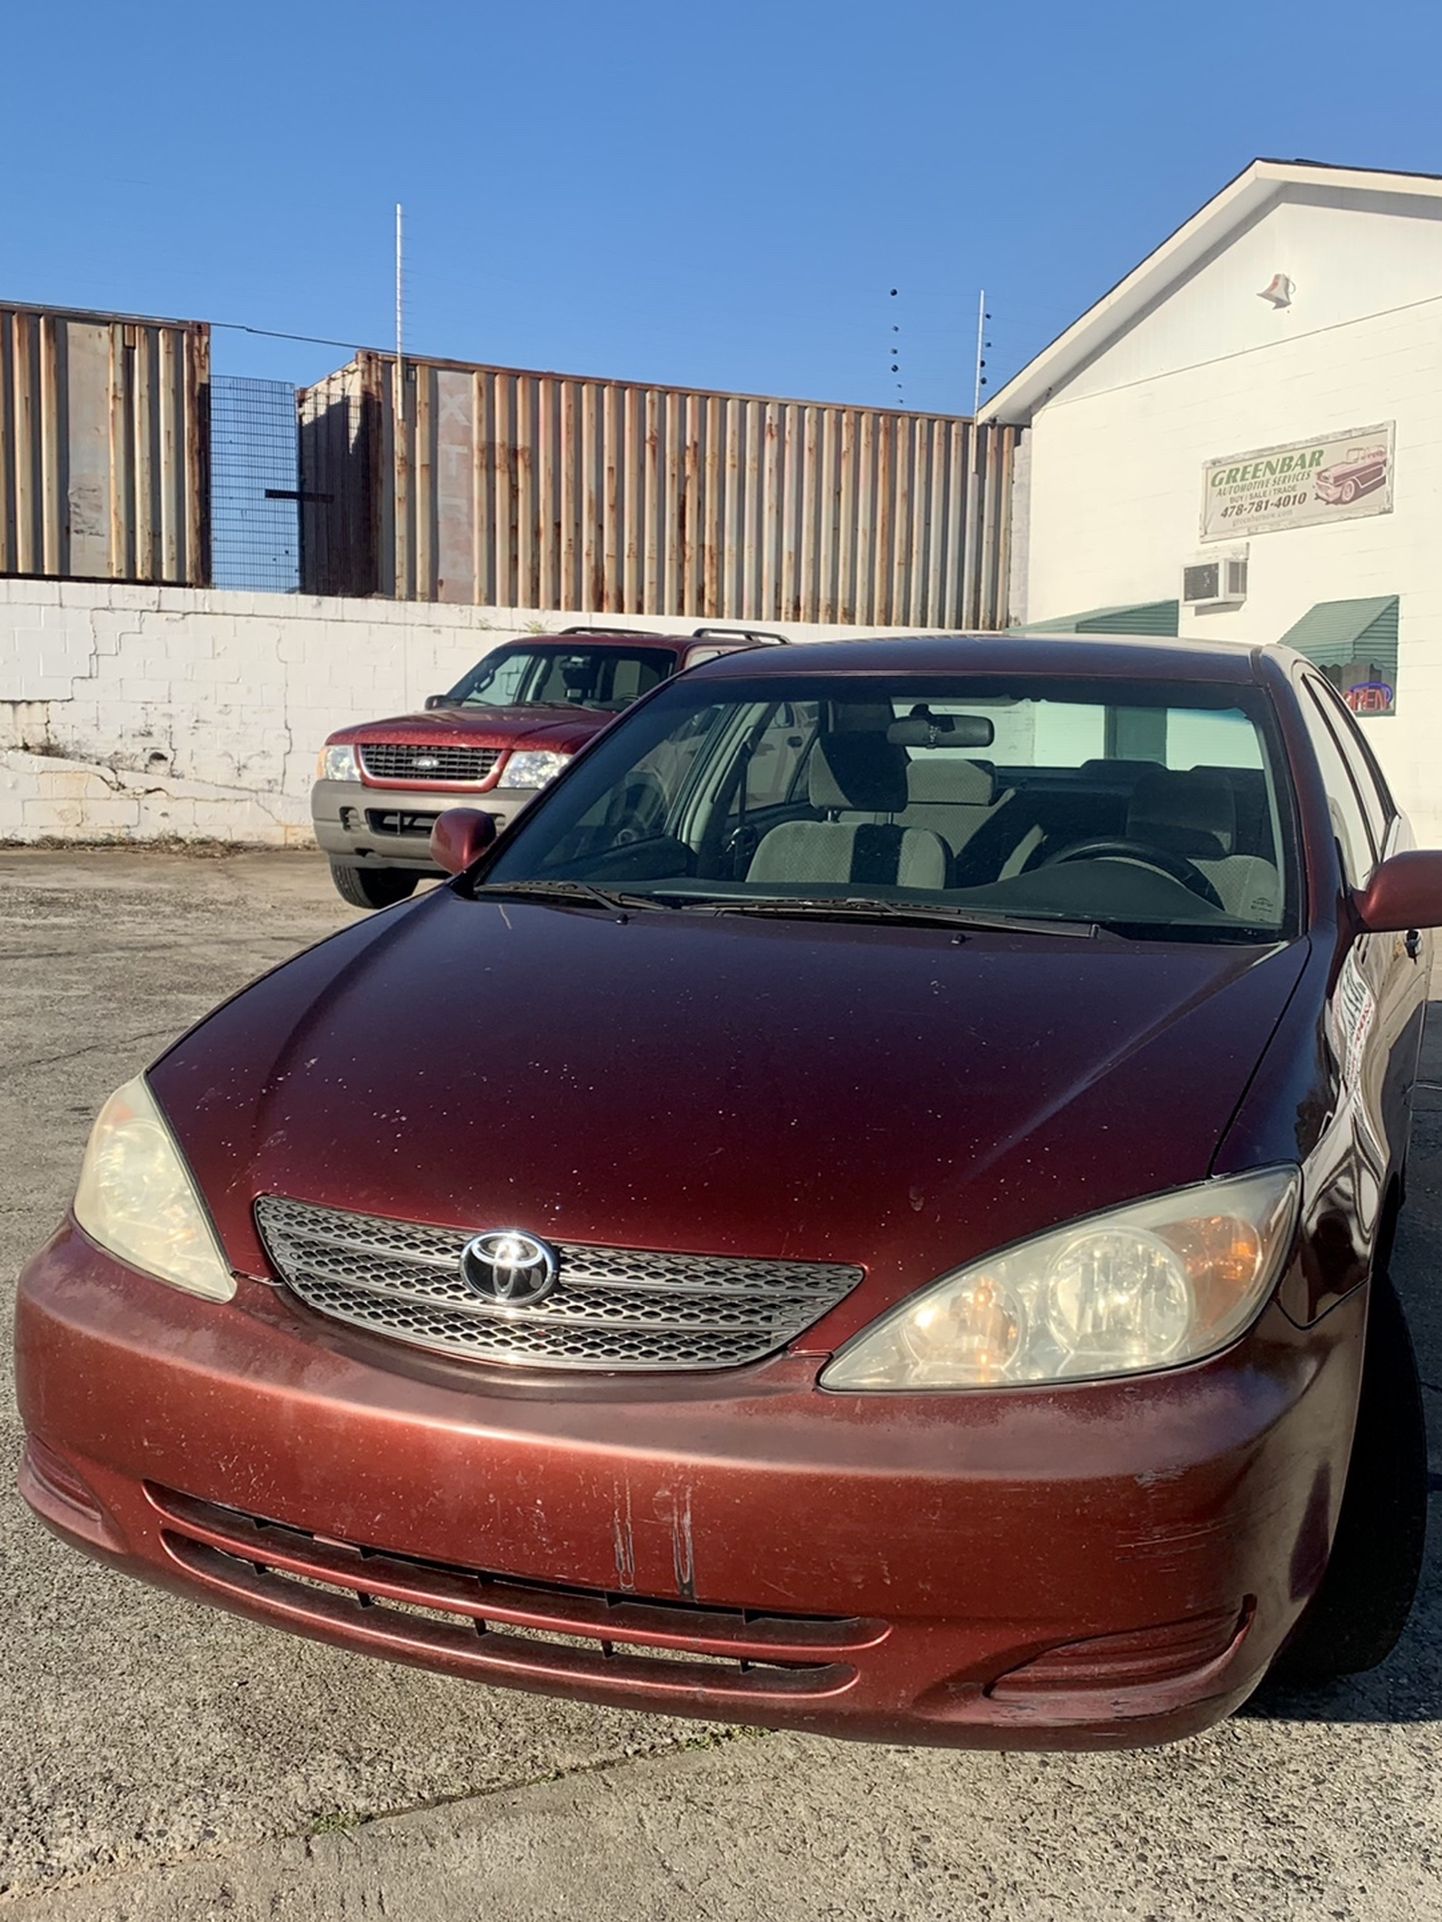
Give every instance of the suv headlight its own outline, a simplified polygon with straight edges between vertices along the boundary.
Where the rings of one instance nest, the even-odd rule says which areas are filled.
[[[320,750],[317,761],[316,778],[320,780],[357,781],[360,777],[356,747],[349,745],[327,745]]]
[[[1178,1366],[1214,1354],[1241,1333],[1263,1305],[1291,1248],[1301,1179],[1294,1167],[1277,1167],[1152,1198],[1054,1231],[975,1263],[915,1294],[855,1337],[822,1372],[823,1387],[851,1391],[948,1389],[1102,1378]]]
[[[539,788],[545,785],[565,767],[571,757],[567,754],[551,751],[528,750],[511,753],[500,776],[500,785],[509,788]]]
[[[87,1146],[73,1204],[74,1217],[90,1239],[126,1263],[177,1288],[214,1301],[231,1300],[236,1285],[178,1149],[142,1075],[115,1092],[100,1110]]]

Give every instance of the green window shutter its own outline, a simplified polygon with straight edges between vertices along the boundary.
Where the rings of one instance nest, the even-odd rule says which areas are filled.
[[[1177,599],[1147,603],[1095,608],[1072,616],[1025,624],[1019,631],[1036,634],[1131,635],[1150,637],[1177,637],[1179,629],[1179,604]]]

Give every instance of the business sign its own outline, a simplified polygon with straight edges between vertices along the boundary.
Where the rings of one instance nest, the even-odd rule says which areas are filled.
[[[1206,462],[1200,535],[1204,542],[1391,512],[1393,505],[1394,421],[1320,438]]]

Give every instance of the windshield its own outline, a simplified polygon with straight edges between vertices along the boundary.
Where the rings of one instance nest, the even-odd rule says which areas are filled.
[[[606,736],[503,843],[482,884],[587,884],[635,902],[733,912],[852,912],[862,903],[1037,925],[1052,922],[1185,939],[1264,941],[1294,928],[1297,895],[1290,798],[1269,703],[1254,686],[866,675],[711,680],[683,678]]]
[[[563,642],[513,644],[501,648],[481,660],[446,697],[447,702],[462,706],[561,705],[619,712],[675,671],[676,657],[671,650],[641,646],[581,646]]]

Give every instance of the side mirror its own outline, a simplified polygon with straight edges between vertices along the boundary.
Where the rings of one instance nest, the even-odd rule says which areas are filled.
[[[497,826],[494,817],[475,808],[457,807],[446,810],[439,815],[431,831],[430,848],[432,859],[445,873],[458,874],[467,870],[490,849],[497,837]]]
[[[1409,850],[1394,855],[1377,866],[1366,889],[1355,891],[1352,901],[1364,929],[1373,932],[1401,932],[1442,927],[1442,850]]]
[[[448,703],[448,696],[443,694],[432,694],[425,697],[424,706],[425,710],[430,711],[445,707]]]

